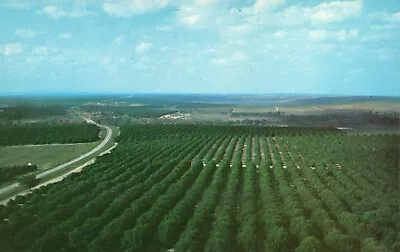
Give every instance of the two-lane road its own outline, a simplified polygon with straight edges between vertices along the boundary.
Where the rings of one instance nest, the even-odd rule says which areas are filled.
[[[63,164],[57,166],[53,168],[47,170],[36,175],[36,178],[40,179],[65,168],[84,159],[93,154],[101,149],[110,141],[112,134],[112,129],[107,126],[99,124],[90,119],[86,118],[85,119],[87,123],[89,123],[97,125],[98,127],[105,128],[107,132],[105,137],[100,144],[90,151],[78,157]],[[14,183],[10,185],[2,188],[0,188],[0,194],[5,193],[14,189],[18,187],[20,183]]]

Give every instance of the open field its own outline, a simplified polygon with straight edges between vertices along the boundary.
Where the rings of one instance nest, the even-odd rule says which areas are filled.
[[[92,149],[99,144],[99,141],[95,142],[78,144],[60,144],[50,145],[28,146],[18,146],[0,147],[0,167],[3,166],[25,165],[28,163],[36,164],[40,170],[51,168],[66,162],[87,152]]]
[[[5,203],[10,199],[13,198],[19,194],[26,192],[26,186],[31,187],[39,182],[42,184],[46,184],[46,182],[50,180],[55,179],[60,176],[63,176],[73,170],[76,170],[76,167],[81,165],[85,163],[90,160],[94,160],[94,157],[103,155],[104,151],[111,149],[111,147],[116,148],[115,138],[119,135],[119,128],[115,127],[110,127],[94,123],[93,121],[87,118],[84,118],[86,122],[94,124],[101,128],[101,132],[100,136],[104,134],[104,138],[99,144],[89,151],[71,159],[55,167],[41,171],[35,174],[33,179],[37,181],[32,181],[32,179],[16,182],[7,186],[0,188],[0,200]],[[5,169],[2,174],[3,178],[12,176],[16,172],[7,172]],[[38,166],[34,165],[35,169]],[[10,167],[14,169],[14,166]],[[22,167],[21,169],[27,169]],[[26,167],[30,167],[29,165]]]
[[[366,128],[348,129],[344,130],[347,134],[352,135],[370,135],[385,134],[389,134],[400,135],[400,128],[398,127],[393,127],[389,128]]]
[[[331,113],[335,112],[358,111],[364,111],[387,112],[400,112],[400,101],[362,101],[360,102],[346,102],[329,104],[317,105],[319,104],[302,105],[298,106],[292,105],[291,106],[285,105],[278,107],[281,111],[290,114],[296,114],[309,113],[314,114],[320,112]]]
[[[19,196],[4,207],[0,207],[0,247],[11,250],[86,251],[165,251],[171,248],[181,251],[295,251],[398,251],[400,245],[398,208],[399,204],[399,155],[399,136],[387,135],[358,136],[348,135],[335,129],[277,128],[253,126],[171,125],[129,125],[122,127],[118,147],[111,153],[98,158],[95,163],[55,184],[42,187],[25,196]],[[39,227],[42,232],[35,232]]]
[[[79,107],[84,111],[91,112],[94,118],[110,125],[122,125],[128,123],[206,123],[219,124],[223,123],[238,124],[254,124],[274,126],[287,125],[291,126],[324,127],[382,127],[395,128],[400,126],[399,116],[400,112],[400,97],[366,97],[348,96],[338,97],[311,95],[217,95],[161,95],[149,94],[147,95],[139,95],[125,96],[115,99],[108,100],[99,104],[94,103]],[[132,106],[138,103],[142,106]]]
[[[121,125],[129,123],[220,123],[257,124],[275,126],[286,125],[297,126],[342,127],[361,127],[366,126],[379,127],[383,126],[394,127],[399,127],[400,97],[344,96],[294,95],[287,94],[265,95],[200,95],[148,94],[136,95],[127,95],[96,97],[64,97],[57,102],[57,98],[37,99],[16,102],[11,99],[3,99],[4,106],[3,110],[15,111],[14,107],[21,103],[24,105],[19,115],[22,119],[10,121],[13,123],[22,124],[29,122],[45,122],[49,124],[80,122],[81,118],[77,116],[76,111],[89,112],[93,119],[108,125]],[[64,115],[52,116],[52,113],[58,113],[60,109]],[[57,107],[56,112],[47,109],[51,106]]]

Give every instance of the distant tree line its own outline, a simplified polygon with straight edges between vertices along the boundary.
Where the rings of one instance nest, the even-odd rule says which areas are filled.
[[[28,174],[30,175],[21,176],[18,180],[18,181],[20,184],[25,186],[29,188],[33,187],[39,184],[40,183],[40,179],[35,177],[37,176],[34,174]]]
[[[91,142],[99,139],[99,133],[100,129],[95,125],[89,124],[75,124],[57,125],[35,124],[32,125],[16,125],[12,126],[10,125],[0,126],[0,146],[2,146],[32,144],[40,144],[63,143],[70,143]]]
[[[256,110],[254,111],[236,111],[231,114],[231,118],[243,118],[239,122],[250,124],[267,124],[271,122],[270,118],[274,117],[282,123],[291,125],[312,126],[329,126],[333,127],[344,126],[363,126],[367,125],[388,126],[400,126],[400,118],[399,113],[395,112],[391,113],[382,113],[370,111],[331,112],[329,111],[318,114],[286,114],[285,112],[277,111],[278,112],[270,111]],[[269,117],[269,119],[265,119],[265,117]]]
[[[361,126],[370,125],[395,126],[400,127],[400,119],[398,113],[381,113],[369,111],[370,112],[360,112],[338,113],[328,113],[320,115],[286,115],[283,119],[285,123],[292,125],[309,125],[332,126]]]
[[[160,106],[108,106],[106,105],[102,106],[88,105],[83,107],[85,111],[93,112],[97,112],[104,116],[110,116],[121,117],[125,116],[135,118],[157,118],[164,115],[177,112],[178,110],[171,108],[167,108]]]
[[[21,104],[18,105],[7,107],[0,108],[0,120],[17,120],[35,118],[54,116],[67,115],[66,109],[62,106],[58,106],[54,105],[50,106],[34,106]]]
[[[231,117],[262,117],[281,116],[285,114],[285,112],[277,111],[276,112],[270,111],[245,111],[243,112],[233,112],[231,115]]]
[[[0,167],[0,182],[4,182],[13,180],[14,179],[18,176],[27,173],[32,172],[37,170],[37,166],[35,165],[25,165],[21,166],[16,166],[4,167]]]

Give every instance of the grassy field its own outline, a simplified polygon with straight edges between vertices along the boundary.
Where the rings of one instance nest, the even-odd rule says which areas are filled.
[[[5,166],[24,165],[28,163],[36,164],[39,169],[46,169],[51,168],[60,164],[64,163],[85,153],[89,151],[99,144],[99,142],[95,142],[91,143],[78,144],[64,145],[50,145],[26,146],[0,147],[0,167]]]
[[[399,135],[400,133],[400,129],[397,127],[382,127],[380,128],[365,128],[349,129],[345,130],[346,133],[352,135],[368,135],[387,134],[395,134]]]
[[[302,113],[311,114],[317,114],[323,112],[330,112],[330,113],[334,112],[357,111],[363,111],[386,112],[399,112],[399,103],[394,101],[386,101],[388,102],[383,101],[371,102],[364,101],[362,102],[345,103],[329,104],[319,105],[311,104],[313,105],[295,106],[282,106],[278,107],[279,109],[287,114],[304,114]]]

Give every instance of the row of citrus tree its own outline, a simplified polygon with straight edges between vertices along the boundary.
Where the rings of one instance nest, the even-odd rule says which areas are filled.
[[[390,229],[396,227],[392,218],[395,196],[389,189],[386,193],[381,186],[376,192],[367,186],[382,184],[369,178],[378,172],[368,167],[368,174],[355,164],[365,164],[361,155],[353,162],[347,157],[340,162],[336,161],[339,146],[355,145],[360,152],[367,139],[328,133],[322,135],[291,136],[286,134],[272,137],[268,128],[228,126],[176,125],[135,125],[123,127],[119,147],[110,154],[100,157],[96,163],[58,183],[38,190],[27,196],[21,196],[4,207],[0,207],[0,247],[18,250],[73,250],[108,251],[112,250],[153,251],[174,248],[178,251],[223,251],[239,249],[247,251],[276,251],[287,250],[310,251],[310,249],[339,251],[383,248],[395,248],[398,232]],[[367,207],[364,197],[373,202],[373,206]],[[390,174],[390,169],[381,164],[385,173]],[[370,145],[380,149],[381,141]],[[382,208],[374,204],[382,199]],[[379,175],[377,179],[385,179],[387,175]]]

